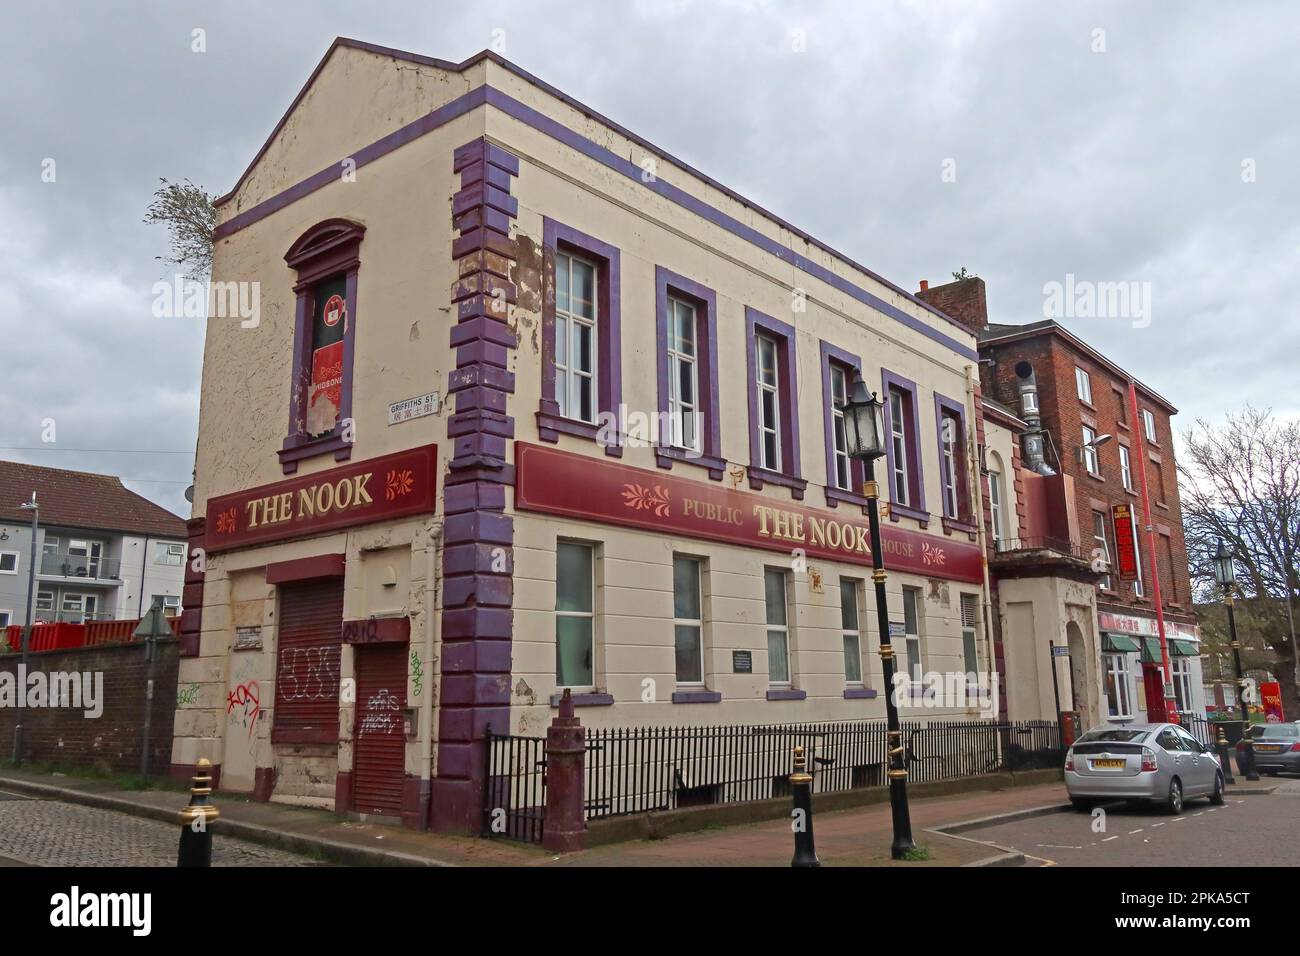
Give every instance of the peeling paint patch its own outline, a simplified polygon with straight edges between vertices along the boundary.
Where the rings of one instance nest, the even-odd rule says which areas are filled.
[[[408,341],[414,342],[419,340],[420,337],[419,324],[418,320],[412,323],[408,336]]]
[[[517,291],[517,310],[525,312],[540,313],[542,309],[543,280],[543,257],[541,248],[527,235],[520,234],[515,237],[515,247],[516,258],[510,269],[510,278]]]

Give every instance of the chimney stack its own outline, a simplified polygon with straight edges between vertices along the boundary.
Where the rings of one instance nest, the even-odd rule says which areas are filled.
[[[929,285],[928,280],[920,280],[920,292],[924,293],[929,290]]]
[[[976,334],[984,330],[988,323],[985,286],[984,281],[975,275],[967,278],[931,288],[928,281],[922,281],[917,297],[955,320]]]

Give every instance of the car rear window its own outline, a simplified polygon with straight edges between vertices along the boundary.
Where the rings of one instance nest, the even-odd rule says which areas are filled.
[[[1148,735],[1148,731],[1113,728],[1111,729],[1089,731],[1079,738],[1080,742],[1109,741],[1114,742],[1138,742],[1142,740]]]
[[[1283,723],[1254,727],[1254,736],[1259,737],[1282,738],[1300,738],[1300,725],[1293,723]]]

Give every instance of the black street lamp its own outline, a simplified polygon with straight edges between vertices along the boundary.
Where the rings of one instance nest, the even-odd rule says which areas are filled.
[[[1235,623],[1234,603],[1235,571],[1233,556],[1223,540],[1219,538],[1217,549],[1213,559],[1215,579],[1223,590],[1230,631],[1230,645],[1232,650],[1238,686],[1238,699],[1242,724],[1242,747],[1239,760],[1240,768],[1248,782],[1260,780],[1256,767],[1253,741],[1250,734],[1251,727],[1245,692],[1246,683],[1243,672],[1240,653],[1240,644]]]
[[[914,848],[908,803],[906,758],[894,692],[895,657],[891,642],[885,583],[878,503],[879,491],[874,475],[874,461],[885,454],[882,403],[867,388],[860,374],[855,373],[850,396],[843,407],[848,457],[861,461],[864,467],[863,495],[867,498],[871,543],[872,562],[879,632],[879,647],[885,687],[888,740],[888,771],[893,827],[892,859],[902,859]]]

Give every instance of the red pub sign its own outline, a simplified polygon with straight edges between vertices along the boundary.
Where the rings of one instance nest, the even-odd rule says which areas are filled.
[[[213,552],[315,534],[387,519],[434,512],[436,505],[437,450],[434,444],[335,468],[305,477],[278,482],[210,499],[207,505],[206,548]]]
[[[1139,576],[1137,548],[1136,526],[1131,506],[1126,503],[1112,505],[1111,511],[1116,543],[1116,563],[1119,576],[1122,581],[1135,581]]]
[[[870,566],[872,562],[867,518],[804,507],[704,482],[680,478],[516,441],[516,508],[788,553],[800,548],[809,556]],[[983,582],[982,555],[977,545],[927,535],[886,524],[881,529],[885,568],[971,583]]]

